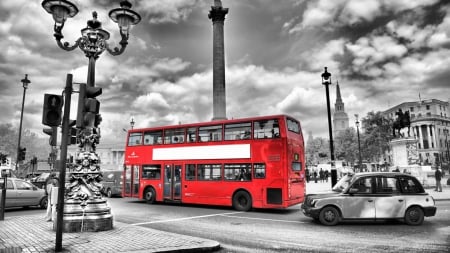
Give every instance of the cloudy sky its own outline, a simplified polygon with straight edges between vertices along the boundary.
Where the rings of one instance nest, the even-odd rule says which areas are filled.
[[[328,137],[325,90],[321,82],[321,75],[326,65],[331,73],[333,84],[330,88],[331,105],[334,109],[336,89],[334,83],[339,82],[346,111],[350,117],[350,126],[354,125],[354,114],[365,115],[370,111],[382,111],[402,102],[431,98],[448,101],[450,97],[450,4],[447,0],[222,0],[223,6],[230,9],[225,21],[226,86],[227,118],[236,118],[275,114],[288,114],[300,120],[305,135],[310,131],[316,136]],[[104,89],[100,97],[102,118],[102,143],[124,141],[125,134],[122,129],[130,127],[129,120],[133,117],[137,127],[208,121],[212,119],[212,23],[207,16],[214,0],[133,0],[133,7],[142,17],[142,21],[132,29],[127,50],[121,56],[111,56],[105,51],[96,62],[96,85]],[[1,0],[0,5],[0,122],[19,125],[23,89],[20,81],[27,73],[31,83],[26,92],[23,127],[42,135],[42,106],[44,93],[62,93],[67,73],[74,74],[74,82],[86,82],[88,60],[80,49],[67,52],[58,47],[53,36],[53,19],[41,6],[41,0]],[[80,13],[67,21],[63,30],[64,40],[72,44],[78,37],[95,10],[105,30],[111,33],[110,45],[117,46],[120,39],[117,25],[108,18],[108,11],[117,7],[120,1],[100,0],[72,0],[78,7]],[[76,119],[77,93],[73,97],[71,119]]]

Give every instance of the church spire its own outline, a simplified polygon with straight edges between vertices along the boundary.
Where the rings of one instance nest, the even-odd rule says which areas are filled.
[[[340,87],[338,82],[337,80],[336,91],[336,97],[335,108],[333,118],[334,129],[333,127],[335,134],[336,137],[340,132],[345,131],[349,126],[349,118],[346,112],[345,113],[344,103],[341,96]]]
[[[338,82],[337,80],[336,91],[336,97],[335,108],[335,112],[344,111],[344,104],[342,100],[340,89],[340,87]]]

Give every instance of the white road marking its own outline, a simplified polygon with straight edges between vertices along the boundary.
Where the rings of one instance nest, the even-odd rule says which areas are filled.
[[[281,220],[275,219],[258,218],[251,217],[247,217],[233,216],[225,215],[225,214],[221,216],[236,218],[243,219],[258,220],[269,221],[276,222],[293,223],[304,223],[306,222],[298,221]]]
[[[207,215],[197,216],[180,218],[176,219],[163,220],[153,221],[139,223],[129,224],[135,226],[148,224],[161,223],[170,222],[174,222],[184,220],[196,219],[201,218],[211,217],[218,216],[222,216],[226,215],[242,213],[243,212],[232,212],[228,213],[222,213]]]
[[[145,222],[137,223],[130,224],[130,225],[137,226],[142,225],[159,223],[174,222],[185,220],[197,219],[201,218],[205,218],[217,216],[222,216],[232,218],[243,219],[254,220],[258,220],[274,222],[295,223],[304,223],[306,222],[298,221],[280,220],[276,219],[272,219],[260,218],[251,217],[231,216],[231,215],[243,213],[245,212],[230,212],[228,213],[222,213],[206,215],[189,217],[179,218],[175,219],[161,220]]]

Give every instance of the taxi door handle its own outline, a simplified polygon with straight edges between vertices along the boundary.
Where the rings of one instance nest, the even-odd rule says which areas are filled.
[[[405,201],[402,199],[397,200],[400,202],[401,202]]]
[[[374,201],[370,199],[369,201],[368,199],[368,202],[372,202]]]

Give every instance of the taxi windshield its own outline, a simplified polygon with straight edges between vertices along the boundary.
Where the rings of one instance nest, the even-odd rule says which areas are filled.
[[[353,174],[348,174],[344,176],[333,186],[332,190],[336,192],[341,192],[346,189],[349,185],[353,177]]]

